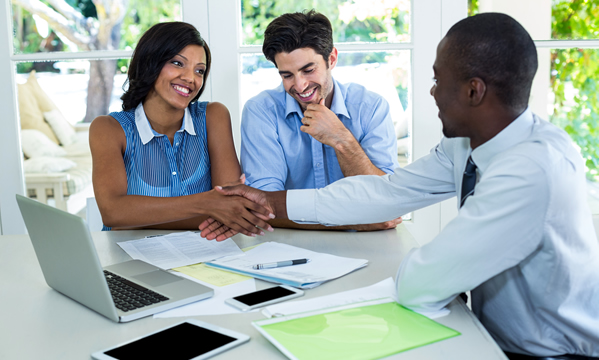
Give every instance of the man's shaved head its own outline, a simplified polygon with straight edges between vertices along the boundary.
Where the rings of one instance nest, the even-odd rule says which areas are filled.
[[[533,40],[525,29],[515,20],[507,15],[499,13],[485,13],[464,19],[457,23],[448,31],[446,38],[448,42],[447,63],[455,75],[457,79],[465,81],[475,77],[481,78],[504,104],[513,108],[525,108],[528,103],[533,79],[538,66],[537,53]]]

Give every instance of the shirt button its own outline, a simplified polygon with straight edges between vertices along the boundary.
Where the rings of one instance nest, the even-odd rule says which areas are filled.
[[[172,172],[172,175],[176,175],[176,172]]]
[[[316,167],[320,167],[321,165],[321,163],[317,163],[316,166]]]
[[[179,146],[179,142],[178,141],[175,145],[175,146]]]

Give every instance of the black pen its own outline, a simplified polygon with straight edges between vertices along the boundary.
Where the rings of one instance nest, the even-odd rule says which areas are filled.
[[[270,263],[259,264],[253,265],[253,269],[257,270],[264,269],[276,268],[280,267],[296,265],[305,264],[311,261],[308,259],[303,258],[305,259],[300,259],[283,261]]]

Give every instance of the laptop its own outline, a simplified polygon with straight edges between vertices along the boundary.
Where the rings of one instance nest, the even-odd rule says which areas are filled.
[[[140,260],[132,260],[102,268],[87,224],[82,218],[57,209],[20,195],[15,195],[46,282],[50,287],[93,310],[116,322],[127,322],[180,306],[211,297],[215,294],[212,289],[185,278],[179,277]]]

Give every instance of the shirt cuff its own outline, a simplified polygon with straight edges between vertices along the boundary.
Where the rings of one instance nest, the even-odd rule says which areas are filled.
[[[311,224],[316,224],[318,223],[316,215],[315,204],[315,189],[303,189],[299,190],[288,190],[286,198],[287,212],[288,218],[296,223]]]

